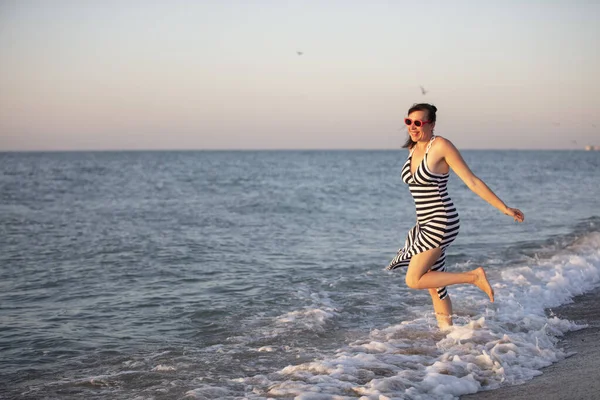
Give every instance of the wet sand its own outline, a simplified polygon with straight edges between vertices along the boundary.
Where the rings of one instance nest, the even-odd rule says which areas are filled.
[[[571,400],[584,399],[600,399],[600,290],[574,298],[575,302],[551,310],[559,317],[568,319],[575,322],[589,324],[588,328],[568,333],[562,338],[559,344],[567,353],[576,352],[576,354],[541,370],[542,374],[523,384],[504,387],[494,390],[484,391],[471,395],[461,396],[461,400],[498,400],[515,399],[542,400],[567,399]]]

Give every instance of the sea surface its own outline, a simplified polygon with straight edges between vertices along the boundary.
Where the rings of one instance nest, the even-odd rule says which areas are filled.
[[[439,332],[428,293],[405,287],[404,270],[386,271],[385,266],[393,258],[416,219],[414,203],[399,174],[407,155],[405,151],[217,151],[0,153],[0,398],[7,399],[357,399],[446,399],[531,379],[540,369],[567,356],[557,342],[563,333],[582,326],[554,316],[551,309],[600,286],[600,152],[568,151],[463,151],[466,162],[509,206],[521,208],[527,219],[519,225],[468,190],[456,175],[451,176],[448,190],[461,215],[461,233],[448,251],[447,265],[450,271],[465,271],[483,264],[497,295],[493,304],[473,286],[450,286],[456,326],[448,332]]]

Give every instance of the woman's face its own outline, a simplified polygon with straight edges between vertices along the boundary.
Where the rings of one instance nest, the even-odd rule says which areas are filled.
[[[408,120],[409,118],[411,123],[409,126],[407,123],[407,130],[413,142],[417,142],[423,140],[428,140],[432,136],[435,123],[429,122],[428,115],[428,111],[414,111],[408,115]],[[421,126],[419,127],[416,126],[414,121],[421,121]]]

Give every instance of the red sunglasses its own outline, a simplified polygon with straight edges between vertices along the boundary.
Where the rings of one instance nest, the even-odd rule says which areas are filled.
[[[407,126],[409,126],[413,124],[413,122],[416,127],[420,127],[428,123],[431,123],[431,121],[427,121],[415,120],[414,121],[409,118],[405,118],[404,121]]]

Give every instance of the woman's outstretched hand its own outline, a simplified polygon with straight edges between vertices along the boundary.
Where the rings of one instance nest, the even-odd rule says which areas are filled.
[[[520,210],[515,208],[511,208],[507,207],[505,214],[510,216],[514,218],[515,221],[519,222],[523,222],[524,220],[524,215]]]

